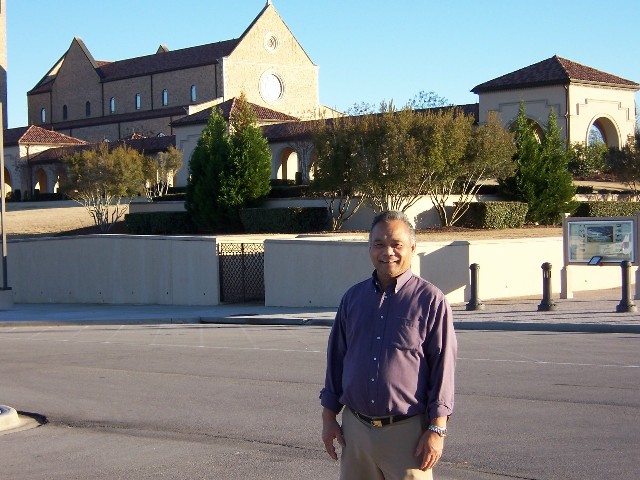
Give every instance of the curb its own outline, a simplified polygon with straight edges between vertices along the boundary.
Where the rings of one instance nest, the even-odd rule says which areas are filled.
[[[544,323],[522,322],[502,322],[494,321],[482,322],[464,321],[454,322],[454,328],[457,330],[464,330],[519,331],[540,331],[566,333],[615,333],[640,334],[640,325],[632,324],[607,324],[585,323]]]
[[[254,315],[229,316],[156,318],[146,319],[100,319],[56,320],[32,320],[0,322],[0,328],[6,327],[53,326],[144,325],[190,324],[267,326],[271,325],[294,326],[331,327],[334,322],[333,318],[293,317],[277,317]],[[615,333],[640,334],[640,324],[602,323],[567,323],[492,321],[470,321],[454,321],[454,329],[462,331],[486,330],[497,331],[537,331],[573,333]]]
[[[22,431],[40,426],[41,424],[38,420],[29,416],[21,415],[13,408],[5,405],[0,405],[0,436],[6,434]]]

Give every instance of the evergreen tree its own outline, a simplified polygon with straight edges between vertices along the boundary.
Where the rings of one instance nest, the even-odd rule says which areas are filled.
[[[561,221],[561,213],[572,213],[577,208],[577,204],[573,201],[576,191],[569,168],[569,155],[565,142],[561,137],[561,131],[557,123],[557,116],[555,110],[551,109],[548,116],[547,124],[545,128],[540,151],[541,167],[544,174],[539,191],[539,195],[534,206],[534,211],[540,222],[547,224],[555,224]]]
[[[270,192],[271,164],[271,153],[266,139],[257,123],[256,115],[242,94],[236,103],[230,119],[230,155],[222,175],[218,204],[222,209],[226,225],[231,227],[239,225],[239,213],[242,208],[258,205]]]
[[[193,219],[202,230],[235,229],[240,226],[239,213],[242,208],[255,205],[270,192],[271,155],[268,143],[257,124],[255,114],[242,95],[235,103],[228,129],[227,124],[219,110],[214,107],[207,126],[204,130],[190,161],[190,173],[185,204]]]
[[[231,149],[227,131],[227,124],[220,111],[214,107],[207,125],[203,131],[189,162],[189,178],[186,193],[185,206],[194,221],[202,231],[213,231],[220,223],[221,217],[217,203],[220,187],[222,173]]]
[[[521,103],[514,127],[516,150],[514,157],[516,168],[514,175],[500,181],[503,193],[516,200],[526,202],[529,206],[527,217],[528,221],[549,224],[559,223],[561,213],[574,211],[576,206],[572,199],[575,193],[571,175],[568,169],[568,156],[557,122],[555,110],[550,111],[547,124],[540,143],[537,138],[533,127],[527,119],[524,104]]]

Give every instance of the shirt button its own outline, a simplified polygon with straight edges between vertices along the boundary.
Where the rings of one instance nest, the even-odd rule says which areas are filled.
[[[374,404],[375,402],[375,400],[371,400],[371,403]]]
[[[380,340],[382,338],[379,336],[378,335],[377,340]]]
[[[375,361],[378,359],[375,357],[372,359]]]
[[[373,378],[371,378],[371,382],[374,382],[376,380]]]

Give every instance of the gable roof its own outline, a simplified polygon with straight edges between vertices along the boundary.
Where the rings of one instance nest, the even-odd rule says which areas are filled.
[[[250,106],[256,115],[258,122],[264,123],[273,122],[281,122],[298,121],[299,119],[278,111],[273,110],[247,101]],[[212,108],[205,109],[172,122],[172,127],[207,123],[211,115]],[[229,121],[233,112],[237,107],[238,100],[236,97],[211,107],[219,109],[224,119]]]
[[[476,94],[485,92],[553,85],[567,85],[571,83],[583,83],[613,86],[640,90],[640,84],[554,55],[553,57],[496,78],[476,86],[471,91]]]
[[[102,64],[99,68],[105,82],[113,81],[133,77],[154,74],[164,72],[204,66],[218,63],[219,59],[230,54],[240,40],[234,39],[171,51],[160,49],[154,54]]]
[[[27,126],[4,130],[4,146],[23,144],[53,145],[85,145],[85,141],[50,130],[45,129],[35,125]]]
[[[105,62],[96,62],[96,61],[86,46],[81,38],[76,36],[74,37],[70,46],[65,53],[54,65],[36,85],[34,88],[27,92],[27,96],[40,93],[50,92],[56,77],[57,77],[57,72],[63,63],[65,58],[71,49],[77,46],[84,54],[91,65],[95,70],[97,74],[101,77],[101,73],[98,67]]]
[[[111,62],[95,60],[79,37],[75,37],[72,43],[77,43],[84,52],[103,82],[108,82],[122,79],[196,67],[218,63],[219,59],[230,54],[238,43],[237,39],[229,40],[171,51],[159,48],[154,54]],[[55,69],[55,65],[26,95],[31,95],[51,91],[56,75],[51,71]]]

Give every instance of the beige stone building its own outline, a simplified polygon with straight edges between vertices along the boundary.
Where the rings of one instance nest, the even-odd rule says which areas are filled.
[[[244,94],[252,106],[270,144],[272,155],[272,178],[280,179],[308,178],[312,170],[313,151],[310,145],[309,121],[320,116],[327,118],[339,114],[319,104],[318,69],[270,2],[266,4],[239,38],[172,51],[162,45],[151,55],[110,62],[95,60],[80,38],[74,38],[69,48],[28,93],[28,123],[88,142],[123,139],[141,135],[148,138],[165,138],[163,144],[175,146],[184,153],[184,166],[176,176],[176,186],[187,185],[189,159],[208,120],[211,106],[217,105],[228,117],[238,96]],[[497,112],[507,127],[517,116],[519,104],[524,101],[528,117],[540,127],[546,123],[549,110],[555,108],[563,134],[569,143],[587,142],[594,132],[610,146],[621,147],[636,127],[635,93],[640,87],[638,83],[559,57],[555,56],[475,86],[472,91],[479,95],[479,104],[461,106],[481,124],[491,112]],[[8,156],[8,172],[13,189],[46,184],[46,191],[55,191],[54,166],[65,150],[40,155],[37,161],[30,157],[25,160],[19,150],[16,157]],[[0,0],[0,98],[6,94],[6,82],[1,75],[5,67],[4,16],[5,0]],[[46,182],[16,180],[18,171],[25,163],[39,166],[48,174]]]
[[[31,198],[34,191],[40,194],[57,192],[61,174],[59,161],[47,164],[34,164],[34,160],[40,154],[51,149],[57,150],[66,147],[72,147],[86,145],[84,141],[33,125],[28,127],[21,127],[4,130],[4,153],[5,167],[4,171],[5,183],[5,195],[14,196],[15,191],[20,190],[20,199]]]
[[[318,68],[311,60],[269,1],[239,38],[172,51],[163,45],[152,55],[110,62],[96,60],[80,38],[74,38],[69,48],[28,93],[28,122],[88,141],[115,140],[136,133],[148,136],[173,135],[172,122],[218,103],[227,101],[244,93],[249,102],[295,117],[313,117],[320,111],[318,85]]]
[[[524,102],[528,118],[540,127],[545,125],[551,108],[555,109],[559,125],[568,143],[588,143],[590,135],[594,134],[611,147],[620,147],[627,143],[628,137],[634,133],[636,126],[636,115],[635,94],[640,88],[640,84],[554,55],[550,58],[499,77],[476,86],[471,91],[479,95],[479,123],[486,122],[489,112],[497,112],[505,125],[510,125],[517,116],[520,102]]]

